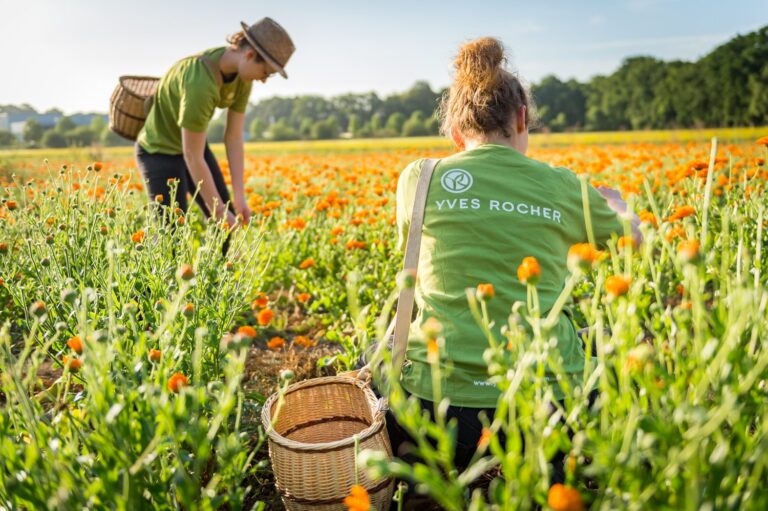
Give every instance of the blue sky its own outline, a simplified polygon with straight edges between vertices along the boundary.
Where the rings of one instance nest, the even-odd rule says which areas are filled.
[[[582,80],[614,71],[628,55],[650,55],[663,59],[695,60],[737,34],[744,34],[768,23],[768,0],[721,1],[703,0],[532,1],[446,0],[368,2],[364,1],[276,0],[249,1],[147,0],[120,1],[104,0],[0,0],[0,104],[28,103],[40,110],[58,106],[67,113],[78,111],[106,111],[110,94],[120,74],[161,75],[174,61],[204,49],[225,44],[224,37],[238,29],[240,20],[251,22],[270,15],[289,31],[298,49],[287,67],[290,79],[273,78],[265,85],[255,84],[251,98],[254,103],[264,97],[314,93],[328,96],[346,92],[375,91],[382,95],[405,90],[417,80],[427,80],[436,88],[450,83],[452,59],[462,41],[485,35],[498,36],[507,46],[513,67],[525,78],[534,82],[549,74]]]

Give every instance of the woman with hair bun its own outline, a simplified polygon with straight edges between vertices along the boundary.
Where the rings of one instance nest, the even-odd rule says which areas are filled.
[[[244,119],[253,81],[265,82],[271,75],[278,73],[287,78],[284,68],[295,49],[289,34],[271,18],[264,18],[250,26],[242,22],[242,30],[227,38],[229,45],[210,49],[197,55],[185,58],[173,65],[160,81],[144,126],[139,134],[135,148],[137,165],[143,176],[149,196],[161,200],[163,205],[171,206],[170,183],[175,181],[177,185],[175,201],[183,211],[187,211],[187,193],[194,194],[199,186],[196,201],[206,216],[224,219],[234,227],[238,215],[246,224],[252,215],[245,198],[243,179],[244,163]],[[216,108],[227,109],[225,144],[234,195],[232,201],[217,161],[207,143],[206,130]]]
[[[458,435],[454,461],[458,467],[466,467],[475,452],[482,430],[480,411],[492,419],[500,392],[488,379],[487,365],[482,356],[488,345],[487,337],[474,320],[467,304],[465,289],[491,282],[495,296],[486,303],[497,339],[501,338],[500,327],[506,324],[513,303],[526,300],[526,285],[519,280],[516,270],[525,257],[534,256],[540,265],[540,278],[537,285],[541,311],[546,314],[561,293],[567,274],[566,257],[571,246],[588,240],[582,204],[581,183],[572,171],[526,157],[529,129],[536,119],[532,96],[516,75],[506,70],[504,48],[499,40],[486,37],[463,44],[455,60],[455,78],[441,105],[442,131],[454,141],[459,152],[439,161],[430,182],[424,218],[415,292],[416,316],[410,328],[406,362],[401,373],[404,391],[420,399],[423,409],[433,413],[433,386],[427,345],[421,339],[422,324],[438,320],[445,342],[440,361],[452,367],[450,372],[442,370],[441,393],[451,401],[447,416],[458,420]],[[619,215],[626,212],[626,205],[616,190],[587,187],[593,231],[598,246],[624,230]],[[557,345],[564,371],[580,378],[585,366],[585,349],[570,319],[562,312],[556,329]],[[406,242],[422,159],[409,163],[400,176],[397,189],[397,221],[401,249]],[[408,460],[409,444],[415,443],[389,413],[388,426],[395,456]],[[552,377],[551,381],[556,400],[565,397]],[[635,236],[640,237],[635,217]]]

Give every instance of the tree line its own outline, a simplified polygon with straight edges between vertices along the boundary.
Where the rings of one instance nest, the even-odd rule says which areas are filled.
[[[590,81],[562,80],[552,74],[531,85],[531,90],[538,107],[539,129],[545,131],[601,131],[746,126],[768,125],[768,25],[754,32],[737,36],[696,61],[664,61],[648,56],[629,57],[612,74],[595,76]],[[334,139],[343,136],[359,138],[437,135],[439,128],[436,110],[445,89],[433,90],[428,83],[419,80],[407,91],[382,98],[374,92],[344,94],[330,98],[314,95],[268,98],[251,105],[246,114],[246,125],[250,140]],[[27,122],[23,143],[56,148],[62,145],[118,144],[126,142],[109,131],[101,120],[94,120],[91,126],[73,127],[65,116],[53,127],[44,127]],[[221,114],[211,122],[208,135],[211,142],[223,141],[226,116]],[[10,133],[0,132],[0,146],[18,143]]]

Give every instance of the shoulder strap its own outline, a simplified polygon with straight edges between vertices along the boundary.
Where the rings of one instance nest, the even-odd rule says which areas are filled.
[[[212,74],[216,83],[219,88],[223,85],[223,79],[220,72],[217,61],[216,61],[205,55],[201,54],[197,56],[198,60],[204,63],[208,69]]]
[[[414,201],[405,252],[403,270],[411,270],[416,271],[418,264],[424,215],[430,180],[439,159],[426,159],[422,164]],[[396,311],[392,359],[395,370],[399,371],[404,363],[414,300],[414,287],[401,289]]]

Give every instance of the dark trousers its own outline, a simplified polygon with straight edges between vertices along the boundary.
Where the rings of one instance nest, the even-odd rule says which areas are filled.
[[[173,155],[158,153],[150,153],[145,150],[137,143],[135,147],[135,154],[137,165],[142,175],[150,200],[154,200],[158,195],[162,196],[161,204],[170,208],[178,207],[186,214],[189,208],[187,196],[195,193],[195,201],[207,218],[212,216],[200,193],[196,193],[197,185],[191,175],[184,159],[183,155]],[[210,170],[214,184],[223,201],[228,204],[228,209],[234,213],[229,192],[220,167],[208,144],[205,145],[204,158]],[[176,184],[175,204],[171,204],[171,184],[174,180]],[[223,255],[227,253],[230,239],[228,234],[222,249]]]

